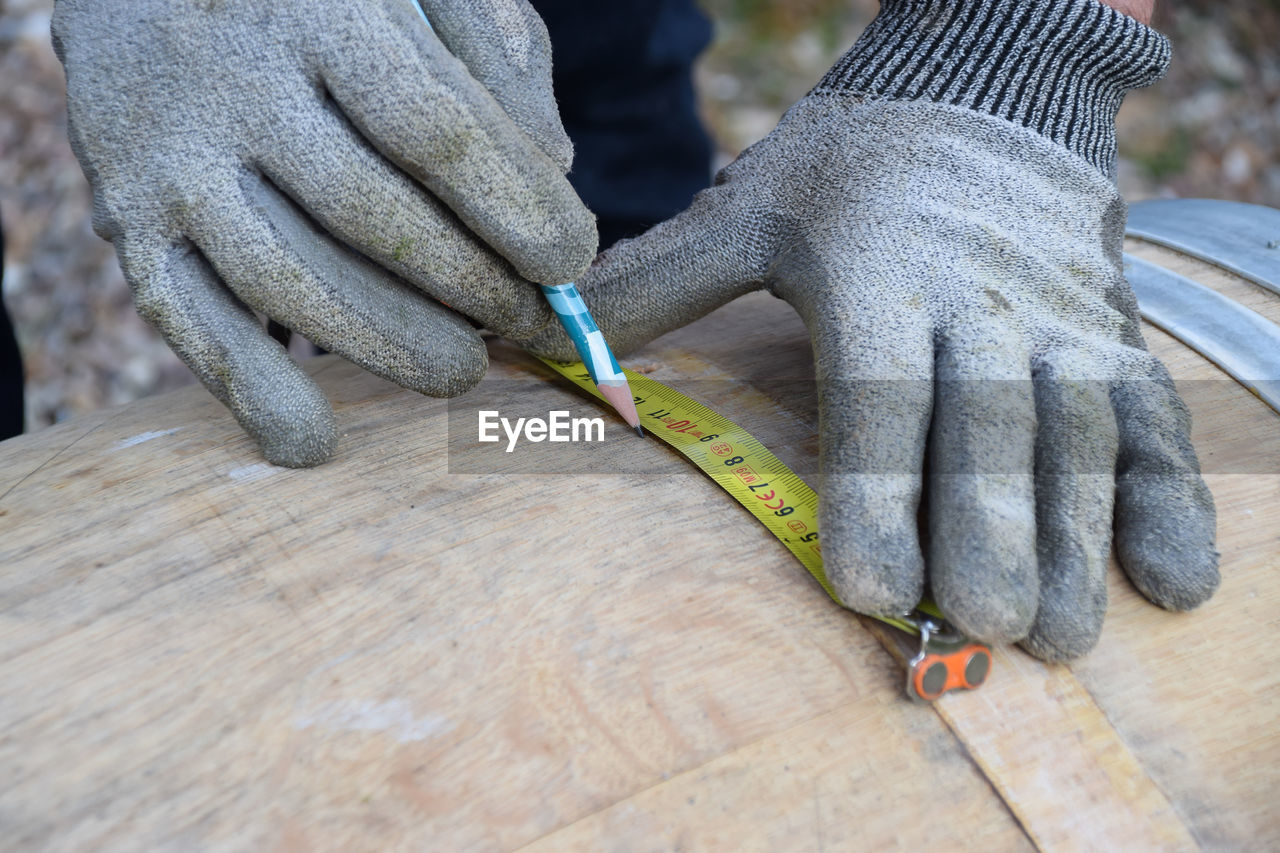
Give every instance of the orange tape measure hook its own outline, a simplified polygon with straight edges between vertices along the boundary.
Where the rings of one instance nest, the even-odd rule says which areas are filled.
[[[949,691],[961,689],[968,690],[977,688],[986,680],[991,668],[992,658],[989,646],[965,638],[945,621],[915,609],[901,617],[919,631],[921,640],[920,651],[909,663],[907,674],[907,691],[913,698],[925,701],[933,701]]]

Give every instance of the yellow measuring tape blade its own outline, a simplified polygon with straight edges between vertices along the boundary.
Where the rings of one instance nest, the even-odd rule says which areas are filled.
[[[817,518],[818,497],[811,487],[742,427],[665,384],[624,368],[643,428],[675,449],[711,478],[771,532],[798,559],[834,601],[844,607],[824,572]],[[546,364],[582,389],[603,400],[583,363],[562,364],[543,359]],[[885,616],[872,617],[915,635],[920,631],[907,621]],[[920,609],[936,617],[942,614],[929,602],[921,602]]]

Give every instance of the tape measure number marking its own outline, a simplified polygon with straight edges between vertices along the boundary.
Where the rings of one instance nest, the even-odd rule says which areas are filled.
[[[823,570],[820,534],[817,520],[818,496],[809,485],[741,426],[661,382],[624,368],[643,428],[689,459],[745,508],[795,556],[836,603],[843,605]],[[966,639],[950,626],[931,602],[922,602],[915,611],[898,617],[871,616],[921,639],[920,651],[908,664],[907,691],[912,697],[930,701],[952,690],[977,688],[985,681],[991,667],[991,652],[988,646]],[[543,359],[544,363],[588,393],[603,400],[582,363],[562,364]]]

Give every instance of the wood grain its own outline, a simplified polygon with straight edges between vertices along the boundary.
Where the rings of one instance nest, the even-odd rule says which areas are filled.
[[[1194,614],[1168,614],[1144,602],[1115,569],[1110,580],[1111,609],[1098,650],[1072,667],[1049,667],[1004,649],[982,691],[922,707],[902,698],[901,638],[841,611],[751,517],[658,443],[617,436],[581,458],[601,474],[544,473],[536,466],[461,474],[466,458],[448,450],[449,411],[465,422],[486,388],[450,404],[406,393],[330,356],[307,365],[335,403],[343,435],[337,460],[314,471],[267,466],[221,407],[199,388],[180,391],[0,443],[0,847],[64,849],[819,849],[944,844],[970,849],[1260,849],[1280,844],[1274,793],[1280,756],[1280,653],[1268,639],[1280,628],[1280,417],[1168,336],[1149,330],[1149,341],[1178,377],[1206,379],[1190,397],[1197,441],[1218,503],[1224,587]],[[631,361],[739,421],[808,478],[816,473],[816,406],[805,330],[783,302],[756,294],[656,342]],[[514,348],[493,340],[488,389],[515,382],[534,408],[591,408]]]

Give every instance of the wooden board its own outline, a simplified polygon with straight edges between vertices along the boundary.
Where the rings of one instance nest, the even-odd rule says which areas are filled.
[[[1188,393],[1218,506],[1224,585],[1214,600],[1192,615],[1152,608],[1113,570],[1109,616],[1097,651],[1072,667],[1043,665],[1015,650],[1000,650],[988,685],[925,707],[902,697],[901,636],[837,609],[786,552],[712,484],[657,443],[619,436],[582,458],[595,473],[467,472],[470,458],[447,450],[450,404],[404,392],[330,356],[308,365],[336,405],[343,435],[337,460],[311,471],[266,466],[223,408],[197,387],[108,410],[0,445],[0,848],[14,849],[495,850],[856,849],[941,843],[972,850],[1262,848],[1280,844],[1274,789],[1280,778],[1280,651],[1270,638],[1280,627],[1280,418],[1231,381],[1197,382]],[[816,409],[806,335],[784,302],[754,294],[652,345],[631,361],[736,419],[808,477],[816,466]],[[492,341],[493,366],[482,390],[453,404],[455,420],[512,381],[533,408],[589,410],[591,405],[512,347]],[[1179,377],[1222,379],[1218,370],[1159,332],[1148,339]]]

